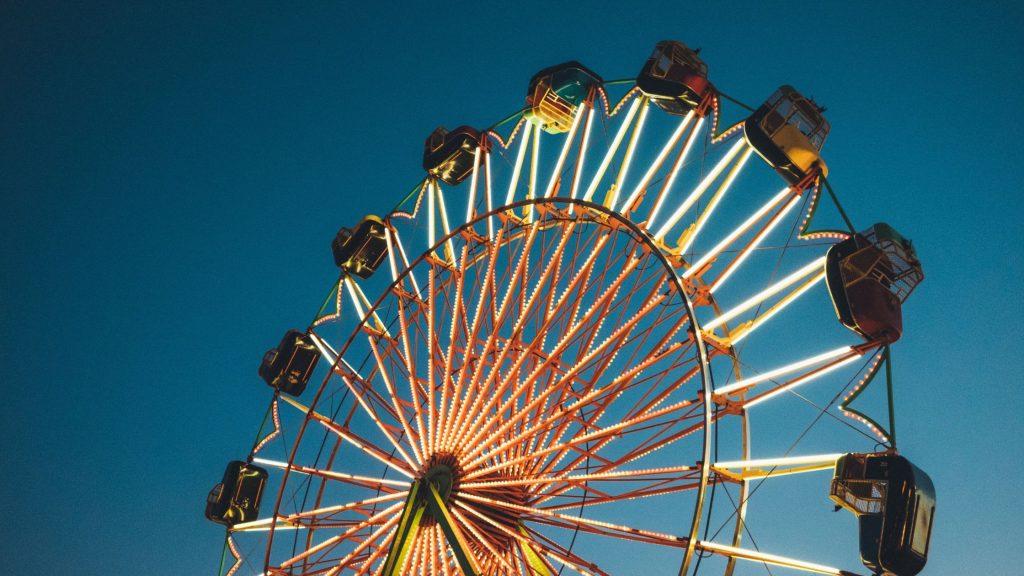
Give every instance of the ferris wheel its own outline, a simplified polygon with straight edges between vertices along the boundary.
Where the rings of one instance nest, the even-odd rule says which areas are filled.
[[[761,485],[826,470],[825,493],[857,516],[861,560],[872,573],[917,574],[925,564],[936,498],[929,477],[896,451],[892,415],[885,427],[851,404],[888,364],[889,346],[902,335],[901,305],[924,276],[910,242],[883,223],[857,232],[832,193],[820,151],[830,128],[819,106],[786,85],[755,109],[743,107],[714,87],[697,52],[676,41],[659,42],[635,79],[608,82],[577,61],[546,68],[529,81],[525,107],[490,128],[437,129],[426,139],[423,163],[427,176],[390,212],[348,224],[331,243],[340,275],[307,330],[291,330],[264,358],[259,371],[274,393],[256,441],[244,460],[232,461],[207,500],[206,517],[228,527],[220,574],[309,575],[374,574],[740,574],[748,563],[822,575],[856,573],[757,545],[751,517]],[[814,440],[829,452],[808,452],[801,443],[823,420],[845,434]],[[795,402],[817,417],[794,428],[787,413]],[[843,226],[815,231],[827,205]],[[724,119],[731,101],[743,115],[727,127]]]

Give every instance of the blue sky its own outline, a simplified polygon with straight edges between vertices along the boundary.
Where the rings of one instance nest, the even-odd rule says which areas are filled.
[[[895,347],[900,448],[933,476],[940,500],[928,574],[1013,574],[1023,562],[1015,504],[1022,470],[1021,358],[1015,333],[1022,311],[1020,116],[1022,10],[1007,3],[974,8],[955,2],[794,2],[773,6],[749,2],[569,8],[541,3],[354,6],[324,3],[315,6],[8,2],[0,8],[0,264],[0,350],[7,393],[0,431],[7,440],[0,454],[0,506],[5,518],[0,548],[13,574],[212,574],[220,554],[220,529],[202,519],[202,501],[228,461],[247,448],[262,416],[267,390],[255,375],[260,355],[288,327],[306,324],[336,274],[327,246],[338,227],[369,211],[386,211],[419,179],[423,138],[437,125],[487,125],[519,107],[532,72],[555,62],[576,58],[609,78],[630,78],[658,39],[677,38],[702,49],[716,86],[745,102],[757,103],[781,83],[793,84],[826,106],[833,130],[825,149],[833,183],[855,223],[889,220],[914,240],[928,277],[905,308],[906,336]]]

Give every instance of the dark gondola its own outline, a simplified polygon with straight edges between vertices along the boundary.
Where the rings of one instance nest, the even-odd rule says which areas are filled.
[[[208,495],[205,513],[206,519],[229,527],[241,523],[257,519],[264,487],[268,477],[267,471],[261,467],[241,461],[232,461],[227,466],[221,483],[217,484]]]
[[[457,185],[465,180],[473,171],[475,150],[480,146],[481,133],[470,126],[461,126],[449,132],[445,127],[437,127],[427,138],[424,145],[423,168],[431,175],[452,186]]]
[[[267,351],[264,356],[259,368],[259,375],[268,385],[292,396],[300,396],[304,391],[320,357],[319,353],[309,336],[296,330],[289,330],[284,336],[278,346]]]
[[[387,253],[387,241],[385,237],[385,224],[378,216],[367,215],[358,223],[354,229],[346,228],[341,228],[332,243],[332,251],[334,256],[335,264],[345,272],[365,279],[370,277],[380,265]]]
[[[860,554],[863,564],[875,573],[897,576],[912,576],[918,574],[926,564],[936,501],[934,487],[929,476],[904,457],[891,453],[855,453],[842,456],[837,462],[829,496],[837,505],[850,511],[858,517]]]

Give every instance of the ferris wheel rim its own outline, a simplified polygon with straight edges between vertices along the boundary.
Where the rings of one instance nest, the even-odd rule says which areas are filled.
[[[683,302],[690,328],[689,332],[696,351],[701,382],[699,395],[702,406],[701,438],[700,475],[688,533],[686,550],[679,573],[684,574],[694,553],[704,508],[704,500],[711,469],[711,427],[713,379],[706,348],[690,296],[679,275],[661,247],[654,240],[651,233],[630,220],[628,216],[601,204],[580,199],[553,196],[520,200],[476,215],[472,219],[439,238],[434,245],[409,261],[363,316],[342,345],[338,347],[335,363],[317,391],[309,406],[310,410],[297,433],[275,502],[273,516],[278,517],[301,440],[307,432],[306,428],[338,363],[366,324],[373,321],[374,315],[401,282],[450,240],[470,231],[474,225],[490,218],[500,218],[509,211],[527,208],[564,207],[600,215],[606,221],[592,220],[583,223],[605,225],[614,233],[617,228],[625,230],[632,241],[642,245],[664,270],[666,279],[672,283],[675,292]],[[272,569],[270,555],[277,526],[270,524],[264,570]],[[337,445],[331,450],[329,459],[333,461],[338,449]],[[555,219],[550,227],[562,227],[562,220]]]

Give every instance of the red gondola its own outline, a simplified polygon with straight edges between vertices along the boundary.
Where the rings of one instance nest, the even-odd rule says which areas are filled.
[[[702,116],[715,91],[708,80],[708,68],[695,51],[678,41],[660,41],[638,75],[636,82],[641,91],[663,110],[672,115],[684,115],[692,109]]]
[[[880,223],[829,248],[826,261],[826,279],[837,315],[843,324],[861,335],[869,341],[895,342],[902,334],[902,304],[913,290],[924,279],[922,268],[911,243],[886,224]]]

